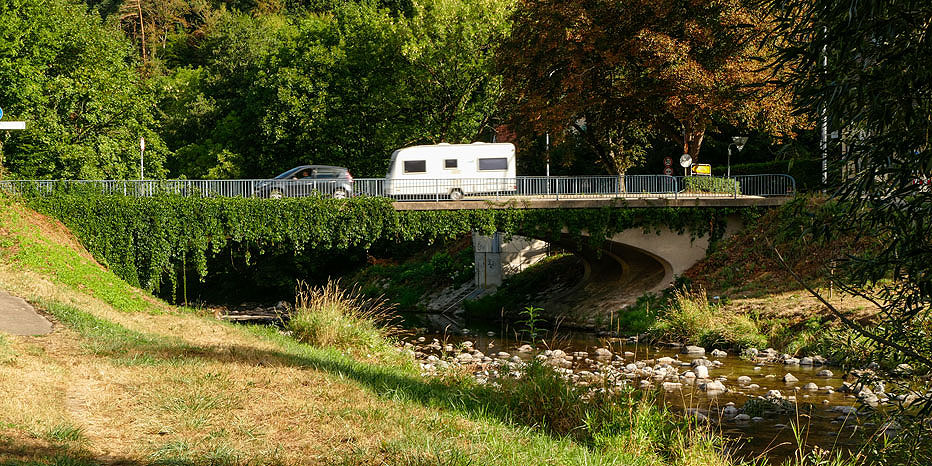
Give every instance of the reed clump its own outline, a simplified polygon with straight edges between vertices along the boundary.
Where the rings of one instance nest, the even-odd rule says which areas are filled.
[[[392,305],[381,297],[373,298],[364,297],[354,288],[343,288],[338,281],[331,280],[322,286],[312,286],[300,281],[297,287],[295,309],[286,327],[298,341],[321,348],[334,348],[340,350],[360,350],[373,351],[385,349],[391,346],[391,339],[399,331],[392,323],[396,316]]]

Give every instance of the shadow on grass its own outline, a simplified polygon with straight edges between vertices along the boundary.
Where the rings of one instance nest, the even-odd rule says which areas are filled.
[[[137,332],[67,305],[53,303],[42,306],[83,337],[85,347],[94,354],[111,358],[116,364],[175,365],[198,361],[273,367],[298,367],[322,371],[353,381],[381,396],[475,416],[492,418],[507,424],[538,428],[554,438],[571,438],[584,444],[591,444],[593,432],[587,431],[590,413],[571,387],[554,375],[518,395],[505,393],[500,388],[454,380],[421,377],[414,368],[361,362],[332,349],[321,349],[308,346],[281,334],[275,328],[254,326],[244,328],[248,333],[277,345],[282,350],[270,350],[241,345],[215,346],[194,345],[180,338]],[[662,430],[669,432],[673,424],[661,414],[655,418]],[[626,405],[624,395],[614,399],[629,407],[638,401],[634,394]]]

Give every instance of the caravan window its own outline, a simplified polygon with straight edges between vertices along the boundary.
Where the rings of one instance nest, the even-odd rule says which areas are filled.
[[[426,173],[426,160],[412,160],[410,161],[404,161],[404,173]]]
[[[480,171],[507,170],[508,166],[507,158],[480,158],[478,161],[479,165],[478,168]]]
[[[447,169],[454,169],[458,167],[458,163],[457,159],[445,159],[444,162],[444,168]]]

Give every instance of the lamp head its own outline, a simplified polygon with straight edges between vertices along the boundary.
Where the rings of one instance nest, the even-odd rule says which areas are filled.
[[[747,142],[749,138],[746,136],[733,136],[732,139],[739,152],[741,151]]]

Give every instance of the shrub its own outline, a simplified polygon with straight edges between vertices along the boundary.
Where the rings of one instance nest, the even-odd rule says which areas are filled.
[[[394,316],[392,307],[380,298],[364,298],[353,289],[348,290],[341,287],[337,281],[329,281],[324,287],[312,287],[300,282],[297,293],[295,309],[287,325],[287,329],[291,331],[296,339],[304,343],[319,347],[330,347],[342,350],[357,349],[370,350],[379,350],[390,346],[389,339],[394,331],[393,327],[389,325]]]
[[[726,346],[738,348],[767,346],[767,339],[760,332],[756,323],[749,317],[725,309],[719,305],[710,303],[703,288],[699,288],[692,291],[681,289],[675,291],[669,307],[665,310],[651,329],[656,336],[667,339],[709,346]]]
[[[707,176],[690,176],[684,178],[684,191],[689,192],[714,193],[733,194],[740,193],[740,184],[734,178],[726,178]]]

